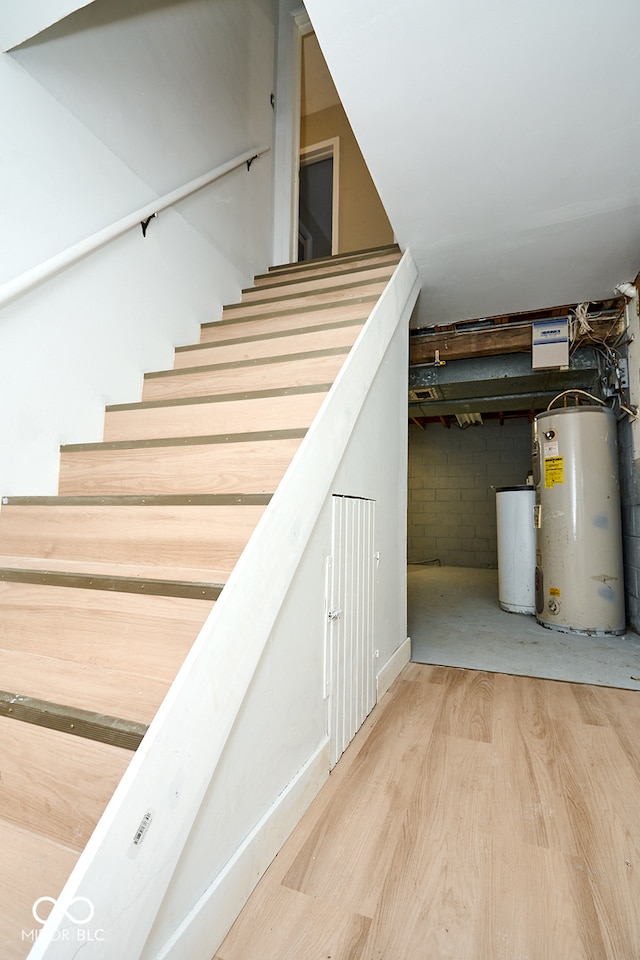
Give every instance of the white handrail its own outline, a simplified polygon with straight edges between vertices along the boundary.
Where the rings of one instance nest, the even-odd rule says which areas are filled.
[[[142,207],[22,274],[0,286],[0,308],[77,261],[156,214],[199,190],[245,164],[249,164],[270,150],[269,145],[264,145],[244,153]]]

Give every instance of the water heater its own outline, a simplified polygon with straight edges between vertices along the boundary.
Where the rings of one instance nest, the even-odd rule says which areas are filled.
[[[496,489],[497,552],[498,560],[498,594],[500,607],[507,612],[535,614],[535,597],[534,593],[536,554],[536,539],[534,521],[535,491],[532,485],[500,487]]]
[[[585,405],[546,410],[534,420],[533,449],[534,482],[536,487],[537,517],[535,588],[536,618],[543,626],[561,631],[591,634],[620,634],[625,630],[624,584],[617,442],[617,420],[610,409],[598,406]]]

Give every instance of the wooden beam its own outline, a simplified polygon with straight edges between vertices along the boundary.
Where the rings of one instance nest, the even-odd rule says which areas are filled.
[[[454,330],[416,334],[411,337],[410,346],[410,364],[434,363],[437,350],[442,361],[531,351],[532,337],[531,323],[513,324],[496,324],[494,328],[486,328],[467,331]],[[590,319],[594,338],[600,341],[615,337],[621,332],[621,320],[609,318],[602,320]],[[581,338],[581,342],[588,344],[588,338]]]

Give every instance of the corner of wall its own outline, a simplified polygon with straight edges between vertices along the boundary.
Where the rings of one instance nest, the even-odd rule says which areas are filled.
[[[410,662],[411,654],[411,638],[407,637],[400,645],[379,671],[376,677],[377,691],[377,701],[379,702],[382,697],[386,692],[405,666]]]

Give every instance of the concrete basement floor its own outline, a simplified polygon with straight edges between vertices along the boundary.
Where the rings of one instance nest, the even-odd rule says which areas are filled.
[[[410,564],[408,568],[408,632],[412,642],[412,658],[414,662],[474,669],[492,672],[640,690],[640,636],[631,632],[621,636],[595,637],[557,632],[541,627],[532,616],[504,612],[498,604],[498,570]]]

